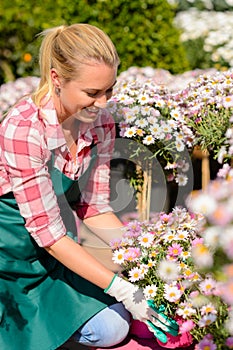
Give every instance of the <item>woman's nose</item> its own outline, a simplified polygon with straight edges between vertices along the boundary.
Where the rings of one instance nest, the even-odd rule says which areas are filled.
[[[95,99],[94,105],[97,107],[101,108],[105,108],[107,104],[107,98],[106,94],[104,94]]]

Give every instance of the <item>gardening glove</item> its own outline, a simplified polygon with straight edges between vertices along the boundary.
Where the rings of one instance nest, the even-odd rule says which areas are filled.
[[[165,333],[169,333],[175,336],[178,334],[178,325],[175,320],[170,319],[161,312],[166,308],[157,308],[151,300],[147,301],[144,296],[142,289],[135,285],[127,281],[116,275],[115,274],[110,284],[104,291],[106,293],[115,298],[118,302],[122,302],[126,309],[132,314],[133,318],[145,323],[148,327],[150,331],[154,333],[155,337],[159,339],[161,342],[166,343],[167,341],[167,337]]]

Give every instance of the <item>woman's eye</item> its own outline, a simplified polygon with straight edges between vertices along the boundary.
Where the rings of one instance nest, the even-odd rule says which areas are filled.
[[[94,93],[88,92],[87,91],[87,95],[92,98],[98,97],[97,96],[102,94],[100,91],[96,91],[98,92],[92,92]],[[111,88],[104,93],[103,94],[105,94],[107,97],[112,95],[113,92],[113,88]]]
[[[108,90],[107,90],[106,94],[108,95],[113,93],[113,88],[112,88]]]
[[[90,97],[96,97],[98,94],[98,92],[94,92],[96,93],[88,93],[86,94]]]

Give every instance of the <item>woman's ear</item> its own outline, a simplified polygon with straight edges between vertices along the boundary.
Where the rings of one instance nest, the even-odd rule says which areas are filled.
[[[51,78],[51,79],[55,88],[60,88],[60,81],[59,77],[55,68],[53,68],[50,70]]]

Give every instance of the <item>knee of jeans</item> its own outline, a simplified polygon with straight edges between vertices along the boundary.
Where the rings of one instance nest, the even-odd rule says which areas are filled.
[[[79,331],[75,336],[75,340],[82,344],[86,345],[106,347],[113,346],[120,343],[122,341],[127,337],[129,330],[131,318],[129,312],[124,308],[122,304],[115,304],[103,310],[86,323]]]
[[[116,317],[118,318],[113,318],[110,320],[104,320],[102,327],[101,337],[103,341],[103,345],[101,346],[106,347],[113,346],[120,343],[121,342],[126,338],[129,332],[130,324],[130,318],[129,320],[127,315],[127,318],[122,318]]]
[[[109,309],[115,311],[115,316],[114,318],[113,316],[111,320],[105,319],[106,325],[106,331],[109,331],[109,334],[111,334],[111,338],[117,340],[117,341],[114,345],[120,342],[125,339],[129,332],[130,325],[131,323],[131,316],[130,314],[124,307],[120,302],[119,304],[115,304],[109,307]]]

